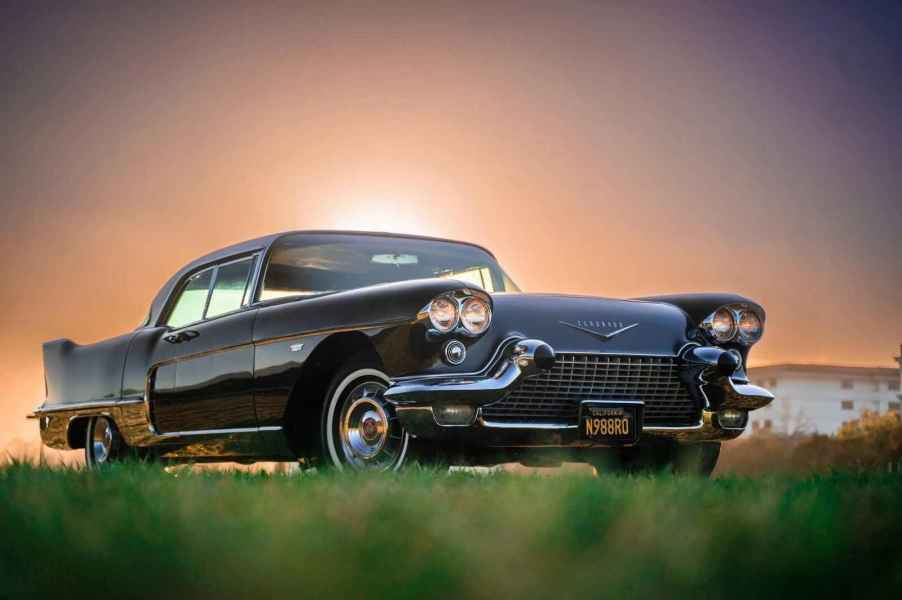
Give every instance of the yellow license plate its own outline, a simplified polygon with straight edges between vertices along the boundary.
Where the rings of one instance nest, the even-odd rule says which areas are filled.
[[[581,404],[580,415],[580,434],[582,438],[603,444],[614,445],[632,444],[637,442],[641,431],[641,425],[642,403],[622,403],[598,401],[586,401]]]

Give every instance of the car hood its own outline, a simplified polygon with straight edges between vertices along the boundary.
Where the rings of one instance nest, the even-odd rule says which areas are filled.
[[[494,307],[492,329],[499,340],[515,335],[539,339],[549,344],[558,352],[584,352],[618,354],[676,355],[687,342],[688,323],[686,314],[675,306],[665,303],[580,296],[541,294],[516,294],[502,293],[492,295]]]

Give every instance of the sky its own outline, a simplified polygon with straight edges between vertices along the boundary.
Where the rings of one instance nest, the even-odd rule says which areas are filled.
[[[41,342],[63,336],[85,344],[126,332],[140,322],[154,293],[180,266],[214,248],[276,231],[315,228],[363,229],[425,234],[472,241],[488,246],[524,290],[622,297],[689,291],[737,291],[765,305],[768,331],[752,353],[752,365],[789,361],[894,366],[902,331],[902,4],[829,2],[524,2],[190,3],[116,4],[5,2],[0,9],[0,366],[0,443],[35,434],[23,415],[42,401]]]

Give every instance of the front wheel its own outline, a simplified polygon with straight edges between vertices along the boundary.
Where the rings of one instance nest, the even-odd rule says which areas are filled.
[[[335,375],[327,392],[321,423],[321,450],[325,463],[340,469],[383,471],[393,471],[399,469],[406,461],[411,437],[404,429],[392,405],[384,401],[382,395],[390,383],[389,377],[377,369],[363,364],[344,368]]]

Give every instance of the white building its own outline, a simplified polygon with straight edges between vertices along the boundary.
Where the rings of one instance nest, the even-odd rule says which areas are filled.
[[[900,368],[878,368],[793,364],[780,364],[749,369],[748,374],[752,383],[770,390],[777,397],[769,406],[750,413],[751,430],[769,429],[779,433],[836,433],[843,423],[859,417],[863,410],[881,412],[902,410],[902,396],[900,390],[902,371],[902,357],[899,357]]]

